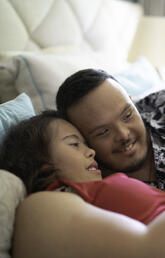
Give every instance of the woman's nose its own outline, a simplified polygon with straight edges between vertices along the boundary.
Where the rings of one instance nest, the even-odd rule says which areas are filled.
[[[91,148],[87,147],[86,152],[86,156],[89,157],[95,157],[95,150],[94,150]]]

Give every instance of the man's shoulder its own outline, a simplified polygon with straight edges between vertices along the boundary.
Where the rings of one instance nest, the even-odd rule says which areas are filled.
[[[140,112],[145,112],[155,110],[155,108],[156,108],[163,105],[165,106],[165,89],[158,91],[150,94],[139,100],[135,103],[135,105],[139,111]]]

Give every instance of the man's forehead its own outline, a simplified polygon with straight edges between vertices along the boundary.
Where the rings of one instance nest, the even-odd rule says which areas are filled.
[[[131,103],[127,102],[126,102],[121,105],[121,102],[116,109],[114,106],[113,110],[107,108],[105,109],[96,109],[94,113],[89,109],[85,108],[87,109],[82,110],[76,109],[72,112],[70,112],[70,114],[69,118],[74,125],[78,127],[78,128],[84,135],[86,137],[91,134],[95,131],[104,127],[110,126],[121,117],[129,110],[132,105]]]
[[[114,117],[122,112],[126,105],[127,104],[131,102],[131,101],[128,95],[123,94],[123,92],[120,92],[120,88],[111,85],[108,78],[104,83],[93,90],[85,96],[77,103],[68,108],[68,113],[67,111],[68,116],[72,123],[73,123],[81,127],[82,126],[87,128],[95,126],[95,124],[99,124],[100,123],[100,119],[105,121],[105,124],[109,116]],[[114,80],[110,79],[110,80],[114,82]],[[113,88],[110,91],[109,88]],[[83,124],[86,123],[85,125]]]
[[[69,118],[74,116],[75,117],[79,116],[79,119],[83,118],[82,117],[82,115],[86,117],[88,117],[88,115],[91,115],[95,117],[96,120],[97,118],[97,116],[101,115],[108,110],[108,112],[111,111],[114,113],[119,111],[117,110],[122,110],[125,106],[126,104],[131,102],[130,98],[126,96],[126,97],[121,94],[122,95],[109,94],[105,92],[105,94],[101,92],[98,91],[97,94],[90,94],[87,96],[86,96],[81,100],[77,103],[68,108],[68,112],[67,113]]]

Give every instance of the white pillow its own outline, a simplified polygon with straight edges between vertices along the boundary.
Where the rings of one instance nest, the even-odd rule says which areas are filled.
[[[11,257],[9,253],[11,246],[13,233],[16,209],[19,204],[24,198],[26,196],[26,192],[25,187],[21,180],[19,178],[12,174],[4,170],[0,170],[0,258],[9,258]]]
[[[152,64],[144,57],[139,57],[137,61],[132,64],[128,65],[128,67],[122,70],[118,73],[114,74],[115,77],[121,84],[126,90],[130,96],[134,99],[139,99],[154,92],[162,89],[165,88],[165,86],[158,73]]]
[[[40,111],[47,108],[55,108],[55,97],[60,84],[70,75],[78,70],[83,69],[90,67],[98,67],[93,59],[83,54],[78,54],[74,53],[68,54],[39,54],[27,52],[22,54],[7,58],[5,61],[1,61],[0,67],[0,90],[1,92],[0,101],[6,101],[3,97],[7,88],[11,90],[11,83],[15,93],[20,93],[25,92],[31,99],[36,112]],[[9,80],[8,82],[5,75],[5,81],[1,81],[4,76],[1,76],[1,72],[3,75],[7,70]],[[11,82],[11,76],[13,81],[12,84]]]
[[[109,60],[109,66],[107,60],[105,61],[105,65],[103,66],[101,61],[89,53],[84,51],[84,53],[77,51],[69,51],[71,52],[45,54],[37,53],[24,52],[10,56],[1,61],[0,66],[0,93],[1,91],[0,101],[5,101],[5,93],[11,91],[11,94],[18,94],[24,92],[31,98],[35,111],[38,112],[47,108],[55,109],[55,100],[56,94],[60,85],[67,77],[81,69],[94,68],[99,68],[111,73],[111,60]],[[161,81],[153,65],[145,58],[141,58],[134,63],[129,65],[128,68],[114,74],[116,77],[128,91],[129,94],[135,98],[139,98],[139,96],[145,95],[161,88]],[[7,75],[8,73],[8,81],[7,79]]]

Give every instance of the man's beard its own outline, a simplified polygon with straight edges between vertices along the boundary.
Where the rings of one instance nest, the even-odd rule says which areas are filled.
[[[104,171],[105,170],[109,170],[109,172],[109,174],[119,172],[128,173],[132,173],[137,171],[141,169],[144,165],[147,159],[150,154],[151,148],[150,149],[151,142],[150,138],[148,133],[147,132],[146,139],[147,151],[145,156],[140,160],[134,164],[126,168],[114,168],[109,165],[109,164],[102,162],[96,157],[97,163],[98,161],[99,167],[102,171],[103,170],[103,177],[108,175],[107,173],[108,171]]]
[[[144,165],[147,159],[149,151],[147,151],[146,155],[134,165],[131,166],[126,168],[120,169],[114,169],[111,167],[108,168],[113,172],[119,172],[128,173],[132,173],[137,171],[141,169]]]

